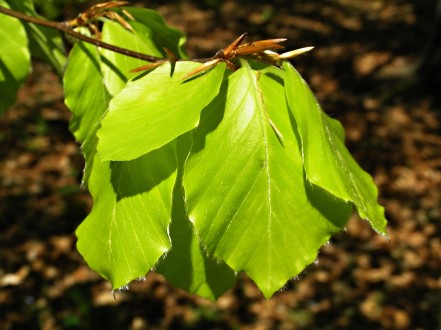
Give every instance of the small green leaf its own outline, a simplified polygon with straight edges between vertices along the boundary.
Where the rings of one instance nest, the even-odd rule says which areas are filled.
[[[182,81],[180,77],[201,64],[192,62],[179,62],[172,66],[168,62],[141,78],[132,81],[117,95],[110,102],[109,110],[102,121],[102,127],[98,132],[99,139],[98,150],[103,160],[131,160],[158,148],[168,143],[180,135],[196,127],[199,123],[200,111],[218,94],[226,64],[220,64],[207,73],[194,79]]]
[[[65,103],[72,112],[72,116],[69,127],[70,130],[74,135],[77,141],[83,142],[97,124],[108,106],[110,100],[110,96],[104,84],[101,68],[100,56],[95,46],[81,42],[77,42],[71,51],[63,79],[65,98]]]
[[[29,46],[33,57],[46,61],[52,65],[60,76],[63,72],[66,61],[65,50],[61,33],[59,31],[30,23],[24,22],[24,25],[29,38]],[[9,3],[13,9],[32,16],[40,17],[36,12],[32,0],[10,0]]]
[[[377,203],[378,191],[370,175],[361,169],[344,145],[344,132],[339,122],[327,116],[321,109],[317,101],[305,81],[289,63],[285,62],[283,66],[286,72],[285,79],[287,100],[296,122],[301,141],[304,167],[308,181],[328,191],[335,196],[343,200],[354,204],[361,218],[367,219],[375,230],[385,235],[386,220],[384,216],[384,208]]]
[[[161,15],[159,15],[156,11],[144,8],[126,7],[124,8],[135,18],[135,22],[129,21],[133,28],[145,39],[152,39],[155,44],[164,47],[166,47],[173,52],[177,56],[182,59],[186,59],[187,55],[184,49],[184,45],[186,40],[185,35],[179,30],[169,26]],[[138,27],[137,23],[141,23],[139,27]],[[163,53],[164,57],[167,54]],[[160,51],[163,52],[162,47]]]
[[[185,37],[183,33],[167,25],[162,17],[157,13],[151,10],[143,8],[124,7],[128,12],[134,16],[135,20],[128,20],[134,31],[129,31],[118,23],[105,19],[102,34],[102,41],[137,52],[159,57],[165,57],[163,47],[170,49],[179,57],[186,58],[186,54],[183,50],[183,45],[185,42]],[[108,89],[112,95],[116,95],[126,84],[129,78],[134,77],[137,73],[130,73],[130,70],[148,63],[148,62],[116,53],[106,49],[102,49],[103,60],[107,65],[103,67],[104,80]]]
[[[82,148],[86,161],[84,179],[94,199],[94,206],[90,214],[77,230],[78,242],[78,249],[92,269],[111,281],[113,288],[121,287],[133,280],[143,276],[157,263],[158,259],[170,248],[169,225],[172,214],[172,200],[177,168],[175,151],[173,144],[167,144],[134,160],[127,162],[117,162],[103,161],[96,151],[98,139],[96,134],[101,125],[100,118],[107,108],[110,96],[117,93],[124,87],[129,76],[129,70],[146,62],[104,50],[100,50],[103,56],[99,56],[95,47],[79,42],[73,49],[65,77],[66,93],[66,102],[73,111],[74,117],[70,126],[79,141],[84,141]],[[106,20],[104,24],[103,41],[111,43],[137,51],[159,56],[158,47],[150,39],[141,39],[137,30],[143,27],[136,23],[135,33],[126,30],[117,23]]]
[[[148,62],[117,53],[106,49],[102,49],[101,53],[103,57],[102,60],[105,65],[102,66],[104,81],[111,95],[116,95],[126,84],[129,78],[135,76],[136,74],[128,72],[135,68],[146,64]],[[107,43],[115,45],[119,47],[146,54],[155,56],[162,57],[160,46],[155,44],[147,35],[143,35],[136,30],[133,32],[126,29],[118,23],[106,19],[102,31],[102,40]],[[131,23],[136,27],[142,28],[141,23],[136,24]]]
[[[287,105],[283,83],[284,71],[271,67],[258,71],[254,70],[244,61],[243,66],[225,81],[218,96],[203,110],[199,127],[195,130],[192,150],[184,168],[184,185],[189,218],[194,224],[197,235],[208,252],[224,261],[236,271],[245,271],[254,280],[265,296],[269,297],[284,285],[286,281],[299,273],[316,258],[318,249],[329,239],[330,235],[344,227],[352,207],[335,198],[316,187],[311,187],[304,177],[299,142],[292,126],[292,120]]]
[[[78,238],[77,247],[89,266],[111,282],[114,289],[127,285],[130,281],[143,276],[153,267],[161,256],[169,250],[170,242],[168,231],[171,215],[172,192],[176,177],[176,157],[173,145],[167,145],[162,148],[129,162],[101,162],[93,148],[95,144],[91,135],[84,147],[89,159],[93,157],[87,164],[89,173],[88,188],[94,200],[94,205],[90,214],[77,229],[76,234]]]
[[[21,22],[17,19],[0,13],[0,38],[1,42],[0,63],[0,115],[4,112],[15,102],[17,91],[28,75],[31,69],[30,56],[28,48],[28,42],[25,30]],[[4,1],[0,0],[0,5],[9,8],[8,4]]]

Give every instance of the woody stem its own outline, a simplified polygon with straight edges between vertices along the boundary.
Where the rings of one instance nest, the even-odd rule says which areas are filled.
[[[123,48],[118,47],[87,36],[81,34],[75,31],[65,22],[57,22],[45,20],[38,18],[34,16],[30,16],[7,8],[0,6],[0,13],[14,17],[24,21],[53,29],[59,30],[75,38],[83,41],[89,43],[93,44],[99,47],[103,48],[131,57],[151,62],[156,62],[162,60],[161,58],[133,51]]]

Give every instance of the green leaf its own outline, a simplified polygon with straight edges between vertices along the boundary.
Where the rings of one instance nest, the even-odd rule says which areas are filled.
[[[226,64],[221,63],[207,73],[191,80],[183,81],[182,76],[201,64],[192,62],[178,62],[172,67],[168,62],[141,78],[130,82],[119,94],[114,97],[110,103],[109,110],[102,121],[102,127],[98,132],[99,139],[98,150],[103,160],[131,160],[158,148],[168,143],[180,135],[196,127],[199,123],[200,111],[215,97],[219,90]]]
[[[352,207],[333,197],[317,187],[313,187],[305,180],[299,144],[292,124],[293,120],[287,107],[283,82],[284,74],[282,70],[271,67],[259,71],[253,70],[244,60],[243,67],[230,76],[223,84],[218,97],[204,109],[199,126],[195,131],[191,154],[184,168],[183,182],[186,194],[186,202],[189,218],[194,224],[197,235],[208,252],[224,261],[236,271],[246,271],[267,298],[316,259],[318,248],[328,241],[330,235],[344,227]]]
[[[73,111],[73,118],[71,128],[78,140],[84,141],[82,148],[86,161],[84,179],[94,199],[94,206],[90,214],[77,230],[78,242],[78,249],[90,266],[111,282],[114,289],[124,286],[132,280],[143,276],[156,264],[158,259],[170,248],[169,225],[172,214],[173,187],[176,179],[177,166],[174,144],[167,144],[130,162],[117,162],[103,161],[96,153],[98,139],[96,134],[101,125],[100,120],[108,105],[110,95],[116,94],[124,87],[129,76],[127,71],[146,62],[103,50],[100,57],[95,47],[81,43],[74,46],[64,79],[66,90],[66,102]],[[129,32],[116,23],[106,20],[104,24],[103,41],[116,44],[133,50],[156,55],[152,50],[158,47],[148,39],[141,40],[138,33]],[[138,23],[137,29],[143,29]]]
[[[169,282],[176,286],[210,300],[215,300],[228,289],[234,285],[236,278],[234,272],[223,262],[207,255],[193,231],[186,212],[182,183],[182,168],[189,151],[191,144],[191,137],[189,133],[177,138],[179,169],[177,180],[173,194],[172,219],[169,231],[172,243],[172,248],[159,263],[155,270],[165,276]]]
[[[123,7],[135,18],[136,22],[130,21],[130,23],[137,33],[145,40],[149,39],[153,40],[154,44],[161,46],[159,50],[163,55],[164,58],[166,55],[162,48],[162,47],[166,47],[180,58],[183,59],[189,58],[188,57],[184,49],[184,45],[186,41],[185,35],[179,30],[169,26],[161,15],[159,15],[156,11],[144,8]],[[142,24],[138,25],[137,26],[138,22]]]
[[[95,159],[97,162],[101,162],[101,159],[97,155],[97,148],[98,138],[96,134],[98,130],[101,126],[98,122],[92,129],[90,133],[86,138],[81,147],[81,150],[84,156],[85,160],[85,165],[84,172],[82,180],[82,184],[87,187],[88,187],[91,174],[92,170],[97,167],[94,166]]]
[[[71,51],[63,79],[65,96],[65,103],[72,112],[72,116],[69,127],[70,130],[74,135],[77,141],[83,142],[97,124],[106,110],[110,100],[110,96],[104,84],[101,68],[100,56],[95,46],[81,42],[77,42]]]
[[[134,16],[135,20],[128,20],[134,31],[129,31],[118,23],[109,20],[105,20],[102,33],[102,41],[134,51],[158,57],[164,57],[164,52],[163,47],[170,49],[178,56],[185,58],[187,57],[183,49],[183,45],[185,42],[185,37],[183,33],[167,25],[162,17],[157,13],[151,10],[143,8],[139,8],[125,7],[125,9]],[[106,85],[112,95],[116,95],[126,84],[129,78],[134,77],[138,73],[130,73],[130,70],[146,64],[148,62],[120,54],[104,49],[101,50],[102,54],[107,67],[102,67]]]
[[[1,42],[0,63],[0,114],[6,111],[15,101],[18,89],[28,76],[31,68],[27,37],[23,26],[18,19],[0,13],[0,38]],[[4,1],[0,0],[0,5],[9,8],[8,4]]]
[[[289,63],[285,62],[283,66],[286,72],[285,80],[288,103],[296,122],[301,141],[304,167],[308,181],[321,187],[340,199],[354,204],[361,218],[367,219],[376,231],[386,235],[386,221],[383,207],[379,205],[377,201],[378,191],[370,175],[361,169],[344,145],[344,132],[339,122],[327,116],[321,109],[317,101],[305,81]]]
[[[111,282],[114,289],[127,285],[130,281],[143,276],[153,267],[161,256],[169,250],[170,242],[168,231],[171,215],[172,194],[176,176],[176,159],[174,146],[170,144],[130,162],[101,162],[94,149],[96,145],[95,136],[91,135],[86,142],[84,148],[86,154],[90,160],[87,165],[90,176],[88,182],[88,188],[94,200],[93,208],[90,214],[77,229],[76,234],[78,238],[77,247],[89,266]]]
[[[102,49],[101,53],[103,57],[102,60],[106,65],[102,67],[104,81],[111,95],[116,95],[126,84],[129,78],[133,77],[137,74],[128,72],[138,66],[146,65],[146,61],[138,59],[114,52],[106,49]],[[160,46],[155,44],[148,36],[138,33],[136,29],[134,32],[129,31],[118,23],[109,20],[105,20],[102,32],[102,41],[130,50],[155,56],[162,57],[162,54],[159,50]],[[131,24],[140,27],[140,24]]]
[[[49,62],[54,67],[58,74],[62,75],[66,61],[65,50],[61,33],[53,29],[48,28],[29,23],[23,22],[24,25],[29,38],[29,47],[33,57]],[[41,17],[36,13],[33,2],[32,0],[9,0],[11,7],[15,10],[32,16]]]

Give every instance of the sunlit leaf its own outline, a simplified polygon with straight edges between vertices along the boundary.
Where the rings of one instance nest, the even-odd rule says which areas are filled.
[[[7,110],[15,101],[17,92],[22,83],[24,82],[30,71],[30,57],[25,29],[18,19],[0,13],[1,26],[0,31],[1,48],[0,55],[0,114]],[[0,6],[9,7],[5,1],[0,0]]]
[[[64,74],[65,102],[72,112],[70,129],[81,144],[86,163],[83,179],[93,198],[93,210],[76,231],[78,249],[90,267],[110,281],[114,289],[126,286],[131,281],[144,276],[153,269],[165,276],[172,284],[213,301],[232,286],[239,272],[246,272],[262,291],[265,297],[269,297],[316,259],[319,248],[328,241],[331,235],[344,227],[353,208],[379,232],[385,234],[384,209],[377,203],[378,193],[372,179],[354,160],[344,145],[344,131],[340,123],[325,114],[303,79],[288,62],[283,62],[283,69],[272,65],[250,62],[241,56],[256,56],[261,61],[282,65],[282,61],[311,49],[305,48],[280,54],[268,51],[282,48],[283,37],[242,44],[244,34],[225,47],[221,55],[201,63],[177,60],[186,58],[183,33],[167,25],[162,17],[153,10],[127,7],[129,27],[104,17],[100,17],[101,41],[161,59],[148,66],[149,62],[120,54],[79,41],[73,45]],[[63,71],[65,62],[63,44],[59,33],[26,22],[24,26],[16,19],[0,13],[0,113],[12,104],[18,89],[30,71],[29,46],[33,55],[51,62],[59,73]],[[32,0],[10,0],[12,8],[36,16]],[[231,60],[240,69],[226,72],[226,60]],[[129,72],[136,67],[144,67],[142,73]]]
[[[128,69],[145,62],[111,53],[99,56],[95,47],[79,43],[74,47],[65,76],[66,102],[74,111],[71,128],[80,141],[85,141],[82,148],[86,161],[84,179],[94,199],[94,206],[90,214],[77,230],[79,251],[91,267],[112,282],[113,289],[123,286],[136,278],[144,276],[156,263],[158,259],[170,248],[169,225],[172,214],[173,189],[176,179],[176,157],[173,144],[166,145],[133,161],[125,162],[102,161],[96,150],[98,140],[96,134],[97,130],[101,125],[99,121],[102,114],[107,108],[110,97],[107,89],[116,94],[124,87],[128,78]],[[134,36],[113,22],[105,21],[104,41],[112,43],[119,39],[137,44],[130,38]],[[142,40],[140,48],[127,47],[137,51],[144,51],[152,56],[151,47],[158,48],[149,40]],[[200,286],[197,290],[200,294],[212,299],[216,296],[216,287],[211,291]],[[196,285],[204,279],[197,282],[179,282],[185,285]],[[150,43],[150,48],[144,47]],[[95,233],[100,233],[98,239]]]
[[[305,81],[289,63],[285,62],[283,66],[286,71],[285,81],[288,103],[296,122],[301,141],[304,167],[308,181],[323,188],[342,200],[353,203],[361,217],[368,220],[376,231],[385,234],[386,221],[383,207],[377,203],[377,189],[370,175],[361,169],[350,154],[344,144],[344,135],[343,130],[339,122],[327,116],[321,109],[317,101]]]
[[[148,62],[121,54],[105,49],[101,49],[102,60],[106,65],[102,68],[104,77],[104,81],[109,91],[112,95],[116,95],[126,84],[129,78],[133,77],[137,74],[130,73],[131,69],[144,65]],[[103,41],[116,46],[149,55],[162,57],[160,45],[156,45],[148,36],[139,35],[138,33],[129,31],[116,22],[106,20],[103,27],[102,36]]]
[[[74,46],[70,53],[68,62],[63,79],[66,104],[73,114],[70,123],[69,129],[74,135],[77,141],[83,142],[91,132],[107,108],[110,100],[110,96],[103,81],[103,76],[101,72],[101,64],[99,54],[95,46],[81,42],[77,42]]]
[[[236,278],[233,271],[223,262],[208,255],[200,244],[199,240],[195,235],[187,215],[184,200],[184,191],[182,185],[182,167],[191,145],[191,138],[189,132],[178,139],[178,143],[179,171],[176,184],[173,195],[172,219],[169,231],[172,243],[172,248],[164,257],[156,267],[156,271],[164,275],[173,285],[205,298],[213,300],[217,298],[234,284]]]
[[[102,41],[127,49],[148,55],[160,57],[165,57],[164,47],[169,49],[182,58],[186,58],[186,55],[182,48],[185,42],[185,38],[183,34],[177,30],[167,25],[162,17],[154,11],[143,8],[133,8],[129,7],[125,8],[136,20],[129,20],[134,32],[129,31],[118,23],[109,20],[105,20],[102,33]],[[116,53],[102,48],[101,52],[108,67],[102,67],[106,85],[112,95],[117,94],[125,85],[128,79],[137,75],[129,72],[135,68],[147,64],[148,62]]]
[[[319,248],[328,240],[331,234],[344,226],[351,211],[351,206],[333,197],[319,188],[311,186],[305,179],[299,143],[292,125],[293,121],[287,106],[283,83],[284,73],[281,69],[270,68],[260,71],[253,70],[244,61],[244,66],[229,77],[222,87],[218,97],[203,111],[200,124],[195,132],[193,148],[184,168],[184,184],[188,214],[195,227],[198,236],[208,252],[223,260],[236,271],[244,271],[250,275],[267,298],[315,260]]]
[[[200,112],[218,93],[225,68],[224,63],[220,64],[209,72],[199,77],[184,82],[180,79],[185,73],[190,71],[200,64],[191,62],[179,62],[174,65],[167,63],[144,76],[128,83],[126,87],[111,101],[108,112],[102,121],[102,127],[98,133],[99,139],[98,150],[103,160],[129,160],[134,159],[171,141],[180,135],[196,127],[199,122]]]
[[[129,162],[117,162],[101,161],[93,149],[95,145],[91,136],[91,140],[86,140],[85,151],[93,159],[88,163],[90,175],[88,182],[89,190],[94,200],[93,210],[78,228],[76,232],[78,238],[77,247],[89,266],[111,282],[114,289],[127,285],[130,281],[143,276],[155,265],[158,259],[170,249],[170,242],[168,228],[171,217],[172,191],[176,178],[176,159],[173,145],[169,145]]]
[[[46,61],[54,67],[58,74],[62,75],[66,61],[65,49],[62,36],[60,32],[49,28],[37,25],[31,23],[23,22],[29,39],[29,45],[33,57]],[[8,0],[13,9],[26,14],[39,17],[36,12],[32,0]]]

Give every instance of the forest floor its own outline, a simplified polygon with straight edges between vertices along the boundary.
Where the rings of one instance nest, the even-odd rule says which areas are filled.
[[[287,37],[286,49],[293,49],[312,45],[316,47],[312,52],[292,61],[315,92],[325,112],[342,122],[346,131],[347,145],[361,166],[371,174],[379,188],[379,201],[387,210],[389,240],[373,232],[368,223],[352,216],[345,231],[333,237],[331,243],[320,250],[318,261],[269,300],[264,299],[251,280],[242,275],[236,286],[212,303],[172,287],[160,275],[150,274],[145,282],[130,284],[130,291],[112,297],[110,284],[89,269],[75,248],[75,230],[91,209],[92,202],[87,192],[80,187],[83,161],[79,148],[68,131],[69,112],[63,102],[63,94],[59,79],[46,64],[35,62],[33,73],[20,91],[17,102],[0,120],[0,329],[301,329],[441,329],[441,86],[424,86],[412,73],[428,37],[429,12],[423,8],[415,8],[414,2],[393,0],[357,1],[274,1],[271,5],[261,1],[240,1],[230,0],[202,6],[189,2],[178,2],[156,6],[170,24],[182,29],[188,36],[187,48],[191,57],[210,56],[245,31],[251,39]]]

